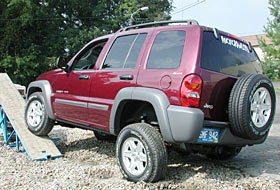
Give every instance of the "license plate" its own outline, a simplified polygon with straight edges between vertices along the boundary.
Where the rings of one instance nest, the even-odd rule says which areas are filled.
[[[218,143],[219,141],[219,137],[220,129],[214,128],[203,128],[200,133],[200,135],[198,139],[197,138],[197,142],[208,143]]]

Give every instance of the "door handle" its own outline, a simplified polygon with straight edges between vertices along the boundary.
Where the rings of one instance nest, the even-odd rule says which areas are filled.
[[[120,80],[133,80],[133,75],[131,74],[124,74],[126,75],[121,75],[120,78]]]
[[[79,78],[79,80],[88,80],[90,78],[89,75],[81,75],[77,78]]]

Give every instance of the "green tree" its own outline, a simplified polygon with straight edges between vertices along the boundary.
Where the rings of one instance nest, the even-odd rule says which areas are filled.
[[[269,78],[273,80],[277,80],[280,79],[280,0],[269,0],[269,5],[270,12],[273,17],[272,20],[268,20],[268,24],[266,25],[264,29],[267,34],[268,38],[270,38],[273,44],[267,44],[265,40],[263,39],[259,39],[259,40],[261,47],[265,54],[265,59],[263,63],[265,72]]]
[[[65,27],[63,31],[65,38],[69,39],[66,42],[66,47],[69,51],[68,54],[72,55],[82,47],[85,43],[94,38],[102,35],[114,32],[125,26],[129,24],[130,15],[140,8],[146,6],[150,8],[147,11],[139,12],[135,15],[135,19],[134,24],[137,24],[145,22],[149,22],[157,20],[170,20],[170,12],[172,8],[171,3],[167,0],[155,0],[151,1],[147,0],[105,0],[88,1],[93,3],[91,5],[86,1],[72,0],[72,9],[68,8],[62,14],[67,17],[71,18]],[[76,15],[73,15],[72,10],[73,8],[78,11]],[[66,3],[62,6],[64,7],[71,6]],[[86,7],[88,8],[79,9],[79,7]]]
[[[149,10],[141,12],[135,15],[135,24],[149,21],[170,19],[171,1],[167,0],[87,0],[1,0],[0,5],[0,72],[7,72],[12,79],[14,83],[19,83],[24,85],[28,85],[32,81],[40,74],[53,68],[55,57],[63,55],[73,56],[85,43],[99,36],[117,31],[119,28],[127,25],[131,14],[143,6],[148,6]]]

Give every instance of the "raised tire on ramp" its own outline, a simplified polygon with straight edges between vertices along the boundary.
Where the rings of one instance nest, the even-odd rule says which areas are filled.
[[[50,119],[47,114],[45,106],[45,102],[41,92],[36,92],[32,94],[31,94],[28,99],[25,110],[25,121],[28,128],[32,133],[38,136],[44,136],[48,134],[52,129],[54,125],[54,120]]]

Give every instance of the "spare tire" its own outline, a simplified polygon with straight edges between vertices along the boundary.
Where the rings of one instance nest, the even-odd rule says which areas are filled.
[[[230,95],[229,102],[229,119],[231,126],[232,133],[240,137],[252,140],[256,140],[262,138],[267,135],[273,121],[275,110],[275,93],[273,85],[269,79],[265,76],[261,74],[244,74],[238,79],[234,85]]]

